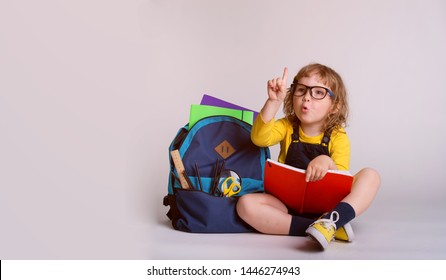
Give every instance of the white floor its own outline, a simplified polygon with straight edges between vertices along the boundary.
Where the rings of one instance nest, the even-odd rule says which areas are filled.
[[[435,199],[427,200],[420,198],[416,206],[402,200],[395,202],[393,198],[383,199],[378,197],[373,206],[363,215],[354,220],[352,224],[356,237],[355,241],[351,243],[334,242],[324,251],[319,250],[308,237],[273,236],[253,233],[243,234],[195,234],[179,232],[172,229],[167,219],[162,219],[155,227],[155,237],[157,245],[152,252],[152,257],[156,259],[306,259],[311,260],[328,259],[387,260],[393,260],[446,259],[446,244],[444,240],[446,229],[445,219],[446,209],[444,204],[437,204]]]
[[[174,230],[166,216],[167,208],[162,205],[162,197],[166,189],[161,189],[155,194],[149,191],[147,187],[141,184],[142,190],[135,189],[132,196],[126,189],[120,196],[115,193],[113,198],[104,199],[97,196],[91,202],[83,197],[64,196],[56,192],[45,201],[39,196],[40,192],[24,197],[20,189],[9,189],[9,197],[21,197],[20,207],[17,206],[18,200],[0,198],[1,217],[0,222],[0,259],[6,260],[23,259],[75,260],[79,259],[94,260],[98,259],[111,260],[157,260],[240,259],[247,260],[254,259],[351,260],[446,260],[446,225],[445,220],[446,208],[444,191],[437,191],[435,195],[415,195],[409,192],[406,197],[399,195],[401,188],[392,190],[389,183],[382,188],[374,203],[366,213],[351,222],[357,239],[351,243],[333,242],[326,251],[320,251],[307,237],[273,236],[254,233],[244,234],[193,234]],[[62,202],[56,199],[68,198]],[[124,199],[129,203],[122,203]]]

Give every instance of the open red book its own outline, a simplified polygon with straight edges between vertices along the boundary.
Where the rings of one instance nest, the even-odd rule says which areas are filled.
[[[310,182],[306,182],[305,177],[305,170],[296,168],[279,162],[268,159],[265,165],[264,180],[264,186],[265,192],[273,195],[283,202],[288,207],[299,213],[316,213],[321,214],[330,211],[346,196],[350,193],[353,180],[353,176],[346,171],[330,170],[321,181]]]

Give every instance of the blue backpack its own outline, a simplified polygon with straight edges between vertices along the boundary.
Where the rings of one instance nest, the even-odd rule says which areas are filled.
[[[172,220],[172,224],[175,229],[188,232],[207,233],[233,233],[254,231],[251,227],[238,217],[235,206],[239,197],[248,193],[263,192],[263,173],[266,160],[270,157],[270,149],[258,147],[252,143],[250,136],[251,130],[251,125],[238,119],[227,116],[212,116],[200,120],[193,127],[185,126],[179,130],[169,147],[170,172],[168,182],[168,193],[164,198],[163,204],[170,207],[167,216]],[[176,158],[172,158],[172,151],[177,151],[184,167],[185,173],[179,174],[175,165]],[[235,191],[228,195],[225,191],[229,185],[233,187],[233,183],[238,186],[231,190]],[[181,179],[181,175],[186,175],[184,178],[190,188],[184,188]]]

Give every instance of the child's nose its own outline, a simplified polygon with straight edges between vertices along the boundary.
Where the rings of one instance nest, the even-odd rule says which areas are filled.
[[[302,97],[304,101],[309,101],[311,98],[311,89],[308,88],[305,93]]]

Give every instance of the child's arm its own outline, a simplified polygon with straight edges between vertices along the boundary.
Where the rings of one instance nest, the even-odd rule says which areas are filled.
[[[286,96],[286,90],[288,74],[288,70],[286,66],[284,69],[283,76],[268,81],[267,85],[268,93],[268,98],[261,110],[263,120],[267,123],[273,119],[279,110],[282,103]]]

